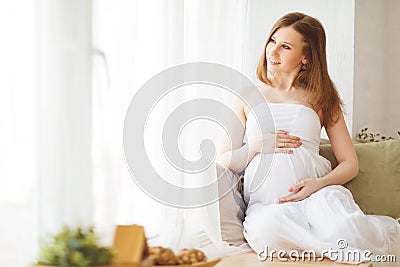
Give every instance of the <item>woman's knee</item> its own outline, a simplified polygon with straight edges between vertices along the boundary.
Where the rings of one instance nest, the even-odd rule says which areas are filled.
[[[284,212],[280,209],[274,208],[269,209],[264,209],[264,211],[258,211],[253,215],[247,216],[244,222],[244,234],[249,244],[253,249],[257,250],[264,249],[265,245],[271,248],[280,248],[285,241],[285,238],[281,235],[285,235],[285,224],[282,222],[285,221],[285,216]]]

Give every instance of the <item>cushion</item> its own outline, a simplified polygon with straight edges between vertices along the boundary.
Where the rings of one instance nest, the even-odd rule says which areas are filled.
[[[400,218],[400,140],[389,141],[370,143],[358,143],[354,144],[355,150],[357,154],[359,162],[359,175],[344,185],[351,191],[356,202],[366,214],[385,215],[395,218]],[[320,154],[326,158],[331,162],[333,169],[338,164],[333,152],[330,144],[320,145]]]
[[[221,197],[219,201],[220,221],[221,236],[222,240],[232,245],[239,245],[246,242],[243,233],[243,227],[242,223],[244,220],[245,209],[246,209],[243,199],[240,192],[241,184],[241,177],[239,174],[235,174],[231,171],[217,164],[218,186],[219,194]]]

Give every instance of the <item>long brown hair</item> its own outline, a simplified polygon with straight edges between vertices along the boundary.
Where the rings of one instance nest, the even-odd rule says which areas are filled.
[[[279,29],[285,27],[291,27],[303,36],[304,40],[303,52],[307,59],[306,68],[300,70],[297,77],[294,82],[295,87],[304,88],[308,93],[309,97],[308,101],[316,112],[322,110],[324,126],[332,126],[338,119],[343,105],[335,86],[330,77],[327,70],[326,47],[326,38],[325,31],[321,23],[316,19],[310,16],[297,12],[293,12],[285,15],[278,20],[273,27],[268,37],[261,57],[257,67],[257,75],[260,80],[270,86],[271,82],[268,78],[268,72],[266,58],[266,46],[271,40],[272,35]]]

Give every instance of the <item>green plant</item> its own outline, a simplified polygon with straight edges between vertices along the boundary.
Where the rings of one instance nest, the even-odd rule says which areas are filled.
[[[71,229],[65,226],[61,231],[52,238],[53,239],[51,243],[42,247],[39,257],[38,264],[43,265],[53,265],[65,267],[86,267],[96,265],[103,265],[110,264],[114,253],[111,249],[104,247],[98,245],[98,240],[93,227],[85,229],[78,227],[75,229]]]
[[[365,142],[378,142],[382,141],[395,140],[395,138],[390,136],[386,137],[387,136],[382,136],[378,133],[370,133],[368,132],[368,128],[363,128],[358,135],[358,141]],[[398,131],[398,137],[399,135],[398,139],[400,139],[400,131]]]

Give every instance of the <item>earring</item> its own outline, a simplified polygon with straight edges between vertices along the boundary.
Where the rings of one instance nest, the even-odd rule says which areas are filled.
[[[305,64],[303,64],[301,68],[301,70],[306,70],[307,68]]]

